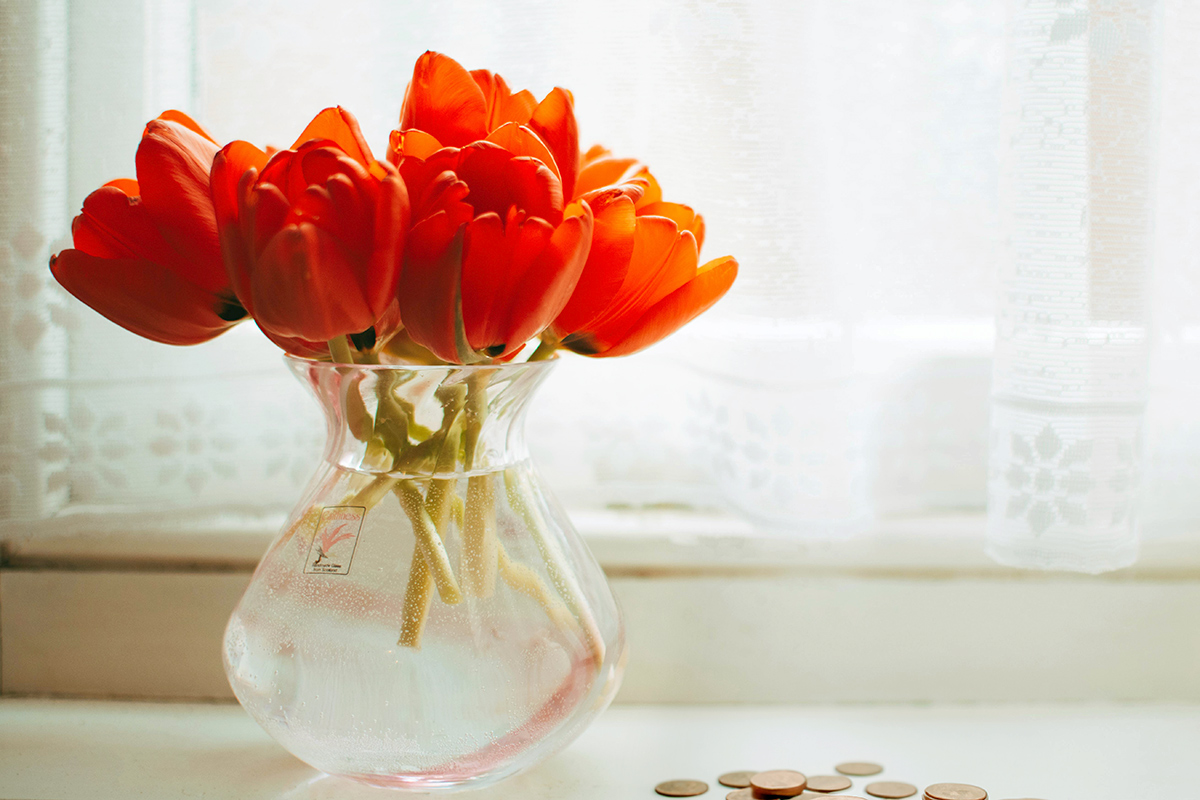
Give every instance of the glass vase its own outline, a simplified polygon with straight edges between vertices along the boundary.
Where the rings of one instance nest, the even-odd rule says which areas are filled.
[[[245,710],[288,751],[319,770],[369,784],[426,791],[488,785],[536,763],[570,743],[608,705],[620,683],[626,647],[621,614],[603,573],[531,464],[523,433],[523,416],[531,394],[552,367],[553,361],[490,366],[409,367],[331,364],[288,357],[292,371],[315,392],[327,419],[328,437],[324,460],[289,519],[266,553],[227,625],[223,657],[229,682]]]

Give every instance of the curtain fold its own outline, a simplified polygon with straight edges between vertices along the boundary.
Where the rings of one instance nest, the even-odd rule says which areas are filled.
[[[997,306],[997,338],[994,359],[988,518],[989,553],[1006,564],[1097,572],[1128,565],[1137,557],[1137,521],[1151,338],[1148,296],[1152,246],[1153,178],[1160,40],[1158,3],[1141,0],[1018,0],[1010,17],[1002,198],[1008,236]]]
[[[64,410],[67,401],[60,380],[67,375],[67,313],[62,296],[45,268],[49,253],[61,243],[68,223],[68,172],[66,162],[68,113],[67,0],[16,0],[0,5],[0,129],[0,520],[51,515],[66,502],[66,490],[52,478],[66,457],[59,434],[44,422]]]

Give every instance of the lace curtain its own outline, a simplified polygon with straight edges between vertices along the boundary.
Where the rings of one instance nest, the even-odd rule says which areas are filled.
[[[48,279],[46,256],[66,243],[70,219],[89,190],[130,171],[141,124],[168,106],[191,111],[219,137],[286,145],[320,107],[341,103],[358,116],[372,146],[382,153],[415,56],[432,47],[542,94],[557,82],[574,90],[583,138],[644,159],[674,199],[695,205],[708,219],[707,256],[735,253],[743,265],[735,291],[706,318],[647,354],[613,362],[565,359],[531,413],[531,435],[541,468],[570,505],[729,509],[752,521],[757,535],[827,537],[869,533],[881,517],[986,511],[989,552],[1007,564],[1098,571],[1131,563],[1140,537],[1195,536],[1200,515],[1200,282],[1200,77],[1200,9],[1185,0],[815,0],[543,2],[452,0],[435,4],[350,0],[341,3],[129,0],[6,2],[0,76],[0,348],[0,513],[8,537],[62,530],[235,526],[287,510],[315,459],[323,432],[312,406],[281,368],[277,352],[248,325],[200,348],[172,349],[137,340],[66,297]]]

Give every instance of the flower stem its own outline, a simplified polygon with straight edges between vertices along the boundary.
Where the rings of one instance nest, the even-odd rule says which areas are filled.
[[[335,363],[346,364],[353,364],[354,360],[348,340],[345,336],[337,336],[327,342],[332,361]]]
[[[407,583],[401,619],[401,625],[397,645],[413,648],[419,648],[433,596],[434,582],[426,561],[421,555],[419,546],[414,551]]]
[[[466,591],[474,596],[486,598],[494,594],[498,565],[498,549],[492,476],[487,473],[468,477],[460,560],[460,571]],[[464,467],[468,473],[484,467],[479,450],[483,426],[487,411],[487,387],[491,372],[487,370],[479,370],[471,373],[467,380],[467,395],[465,408],[464,455]]]
[[[472,595],[482,598],[490,597],[494,594],[498,565],[498,541],[495,528],[495,511],[492,475],[485,474],[468,478],[460,563],[460,571],[465,589]]]
[[[401,628],[398,645],[419,648],[430,607],[434,582],[426,559],[420,547],[414,547],[410,565],[410,575],[404,599]],[[436,435],[440,437],[434,473],[440,475],[454,472],[457,464],[461,435],[460,415],[464,402],[464,394],[459,385],[438,393],[443,405],[443,423]],[[442,543],[449,535],[450,514],[456,494],[457,479],[432,477],[424,499],[424,506]]]
[[[416,547],[427,566],[438,589],[439,595],[446,604],[456,604],[462,600],[462,592],[454,575],[442,540],[426,508],[425,499],[415,481],[408,479],[399,482],[394,491],[412,524],[416,540]]]
[[[582,626],[582,631],[597,665],[603,662],[606,649],[603,638],[580,588],[559,547],[548,531],[548,527],[534,497],[523,476],[515,469],[509,468],[505,473],[505,483],[510,507],[521,517],[545,564],[548,576],[563,596],[567,607],[578,621],[576,629]]]
[[[531,362],[546,360],[553,357],[559,346],[559,342],[555,339],[551,338],[547,334],[539,343],[537,347],[527,360]]]
[[[497,562],[500,575],[511,588],[530,597],[542,606],[550,620],[558,627],[572,632],[577,636],[581,634],[579,623],[559,597],[549,590],[536,572],[526,565],[511,560],[502,544],[498,543],[498,555]]]

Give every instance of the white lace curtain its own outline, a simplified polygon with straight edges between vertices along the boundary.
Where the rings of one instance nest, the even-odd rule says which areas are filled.
[[[531,433],[542,468],[571,505],[726,507],[750,518],[763,535],[855,535],[885,516],[986,509],[990,552],[1005,563],[1097,571],[1130,563],[1140,537],[1198,535],[1200,456],[1200,8],[1186,0],[842,0],[695,2],[652,0],[395,3],[382,0],[234,2],[15,0],[4,5],[0,107],[0,331],[0,515],[10,536],[76,526],[215,524],[213,518],[279,513],[290,505],[320,446],[315,413],[250,326],[195,349],[176,350],[136,340],[55,290],[44,266],[88,190],[129,173],[141,124],[167,106],[190,110],[219,137],[286,145],[320,107],[340,103],[358,115],[373,147],[382,152],[415,56],[431,47],[540,93],[559,83],[574,90],[583,137],[649,162],[673,199],[695,205],[709,221],[708,255],[737,254],[743,270],[732,295],[706,319],[648,354],[610,363],[567,359],[534,408]]]

